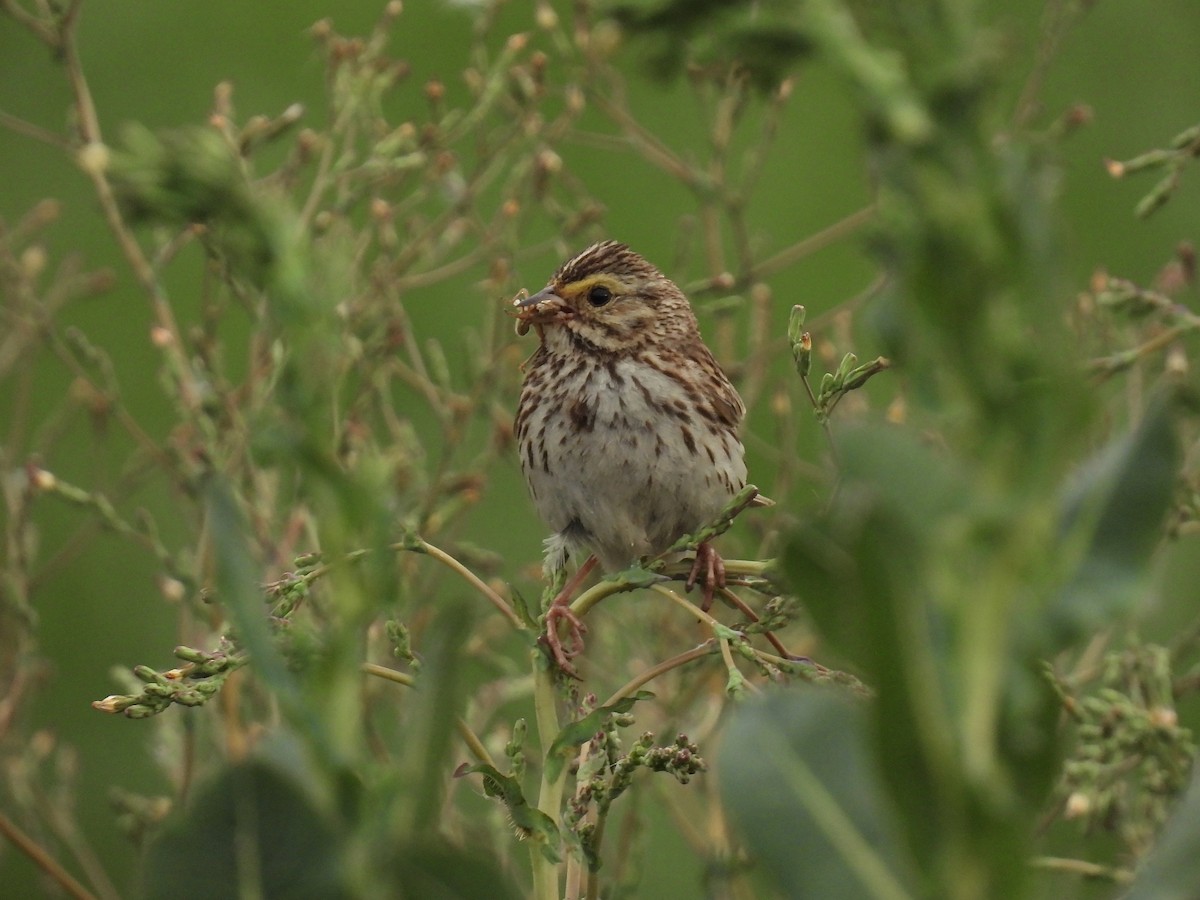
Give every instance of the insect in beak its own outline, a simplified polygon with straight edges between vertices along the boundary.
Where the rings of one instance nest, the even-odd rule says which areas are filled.
[[[523,288],[513,299],[511,314],[517,318],[516,330],[518,335],[522,336],[528,332],[531,325],[536,326],[555,320],[564,314],[566,307],[562,299],[550,286],[530,296]]]

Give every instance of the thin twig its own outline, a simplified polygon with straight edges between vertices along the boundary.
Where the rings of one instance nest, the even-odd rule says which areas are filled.
[[[652,681],[667,672],[714,653],[717,649],[715,639],[710,639],[696,647],[661,662],[643,671],[614,692],[602,705],[609,706],[632,694],[644,685]]]
[[[1034,868],[1052,871],[1066,872],[1089,878],[1100,878],[1119,884],[1128,884],[1133,882],[1133,872],[1123,868],[1106,866],[1078,859],[1045,856],[1032,858],[1029,863]]]
[[[872,203],[844,217],[812,235],[780,251],[757,264],[750,276],[755,280],[763,280],[822,249],[831,245],[856,232],[868,223],[875,215],[877,207]]]
[[[9,113],[0,110],[0,124],[12,131],[46,144],[64,152],[69,152],[70,148],[69,142],[61,136],[57,134]]]
[[[431,557],[457,573],[480,593],[517,629],[522,630],[526,627],[520,617],[502,597],[466,566],[449,554],[424,540],[417,540],[417,550]],[[393,545],[393,549],[410,549],[401,543]]]
[[[483,743],[462,717],[456,717],[456,729],[468,748],[478,761],[496,768],[496,763]],[[384,679],[403,686],[415,688],[418,681],[412,676],[394,669],[374,663],[362,663],[359,668],[363,673]]]
[[[125,222],[111,184],[106,174],[107,166],[100,158],[106,154],[97,112],[74,39],[80,4],[75,1],[64,16],[60,33],[63,61],[70,87],[74,96],[78,130],[86,152],[76,157],[80,168],[91,181],[104,218],[134,275],[149,299],[157,326],[165,331],[167,339],[159,342],[171,363],[178,382],[181,399],[189,410],[195,409],[200,401],[200,394],[184,350],[182,339],[172,308],[150,262]]]
[[[76,900],[97,900],[96,895],[92,894],[39,845],[33,840],[2,812],[0,812],[0,833],[5,837],[68,895]]]
[[[14,0],[0,0],[0,8],[11,17],[20,25],[31,31],[35,36],[52,50],[57,50],[60,46],[59,30],[55,28],[44,20],[32,15]]]

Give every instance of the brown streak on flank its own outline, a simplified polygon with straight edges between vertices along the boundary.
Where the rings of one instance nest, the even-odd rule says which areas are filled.
[[[686,426],[680,425],[680,433],[688,452],[694,455],[696,452],[696,443],[693,435],[690,429]]]
[[[679,373],[680,363],[679,359],[657,359],[652,355],[643,356],[641,361],[648,366],[678,385],[694,406],[702,399],[702,393],[694,384],[685,378],[681,378]]]
[[[696,405],[695,408],[699,415],[713,425],[723,424],[721,419],[711,405],[702,403]]]
[[[740,424],[743,416],[743,410],[736,395],[730,396],[719,366],[708,350],[701,343],[690,360],[690,366],[683,361],[676,360],[674,366],[671,359],[657,359],[650,355],[641,358],[644,363],[679,384],[687,397],[692,409],[709,422],[736,430]],[[697,364],[704,371],[706,390],[702,390],[694,383],[679,377],[679,372]]]
[[[514,424],[515,430],[519,438],[523,436],[527,428],[528,420],[532,412],[533,406],[532,402],[524,402],[526,398],[522,398],[522,402],[519,404],[518,411]]]

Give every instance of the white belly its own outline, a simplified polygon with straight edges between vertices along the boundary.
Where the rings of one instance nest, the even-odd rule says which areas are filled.
[[[639,558],[661,552],[680,537],[710,520],[746,482],[742,445],[733,432],[700,416],[680,383],[634,358],[623,358],[606,367],[569,367],[553,385],[554,401],[530,414],[521,431],[522,463],[538,513],[554,532],[596,554],[609,572],[626,567]],[[545,452],[538,454],[533,448],[539,435]]]

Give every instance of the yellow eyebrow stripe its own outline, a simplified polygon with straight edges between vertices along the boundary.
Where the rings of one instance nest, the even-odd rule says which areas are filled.
[[[561,292],[564,296],[574,297],[581,296],[596,285],[603,285],[609,288],[615,295],[624,291],[625,287],[620,280],[606,273],[596,273],[563,285]]]

